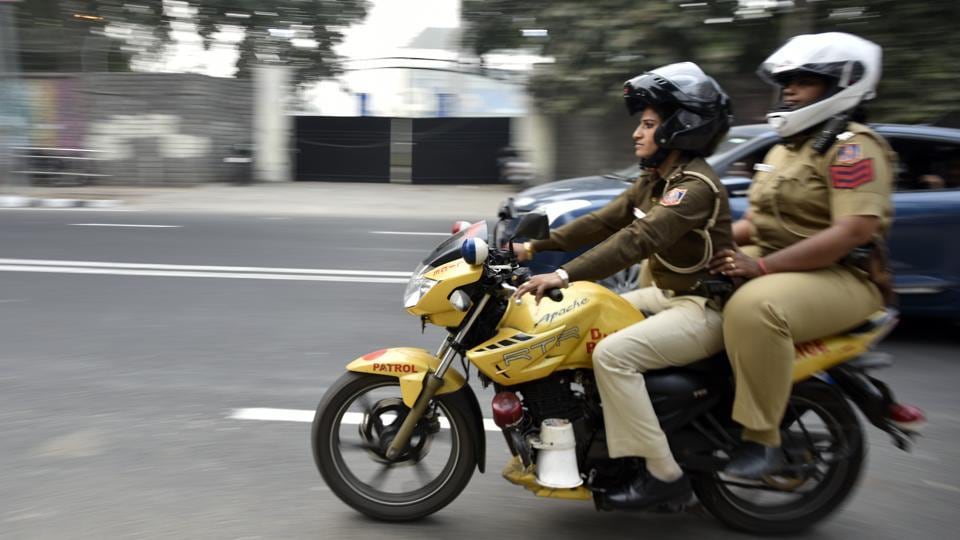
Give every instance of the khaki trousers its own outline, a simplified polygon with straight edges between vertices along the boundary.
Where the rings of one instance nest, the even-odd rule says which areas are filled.
[[[723,311],[723,336],[736,379],[736,394],[732,418],[746,428],[742,438],[770,446],[780,446],[779,427],[792,389],[792,372],[795,355],[794,344],[833,335],[858,325],[884,305],[877,288],[855,270],[837,265],[817,271],[773,274],[750,280],[734,293]]]
[[[715,354],[723,349],[721,314],[709,306],[705,298],[690,296],[668,298],[660,288],[646,287],[623,295],[634,307],[655,315],[604,338],[596,347],[592,356],[595,376],[602,401],[609,455],[613,458],[632,456],[651,458],[663,458],[671,455],[667,439],[660,426],[646,388],[643,373],[650,370],[688,364]]]

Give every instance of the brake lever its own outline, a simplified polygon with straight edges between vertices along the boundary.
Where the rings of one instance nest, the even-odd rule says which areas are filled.
[[[509,292],[509,293],[512,298],[518,289],[518,287],[513,286],[507,283],[501,283],[501,288]],[[521,304],[523,300],[519,297],[515,297],[517,298],[513,298],[515,304]]]

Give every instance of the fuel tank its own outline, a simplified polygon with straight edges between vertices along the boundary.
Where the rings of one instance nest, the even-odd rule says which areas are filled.
[[[467,357],[482,373],[495,382],[508,386],[542,378],[557,370],[563,369],[592,368],[592,353],[597,343],[608,335],[642,320],[644,316],[626,301],[602,286],[587,282],[576,282],[564,291],[564,298],[560,303],[544,298],[537,307],[532,295],[525,295],[519,304],[511,301],[495,335],[467,352]]]

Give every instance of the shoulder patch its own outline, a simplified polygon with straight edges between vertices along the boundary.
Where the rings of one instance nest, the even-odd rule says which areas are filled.
[[[682,201],[688,191],[687,188],[675,188],[664,194],[660,201],[661,206],[676,206]]]
[[[849,144],[844,144],[839,147],[836,157],[836,164],[842,165],[855,163],[861,160],[863,156],[862,147],[857,143],[847,143]]]
[[[830,175],[834,187],[840,189],[852,189],[870,182],[874,179],[873,161],[870,157],[866,159],[862,159],[855,163],[843,165],[837,164],[830,167]]]

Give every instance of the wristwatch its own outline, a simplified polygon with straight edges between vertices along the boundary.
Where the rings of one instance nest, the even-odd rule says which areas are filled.
[[[554,272],[563,280],[563,287],[566,288],[569,286],[569,275],[564,269],[560,268]]]

